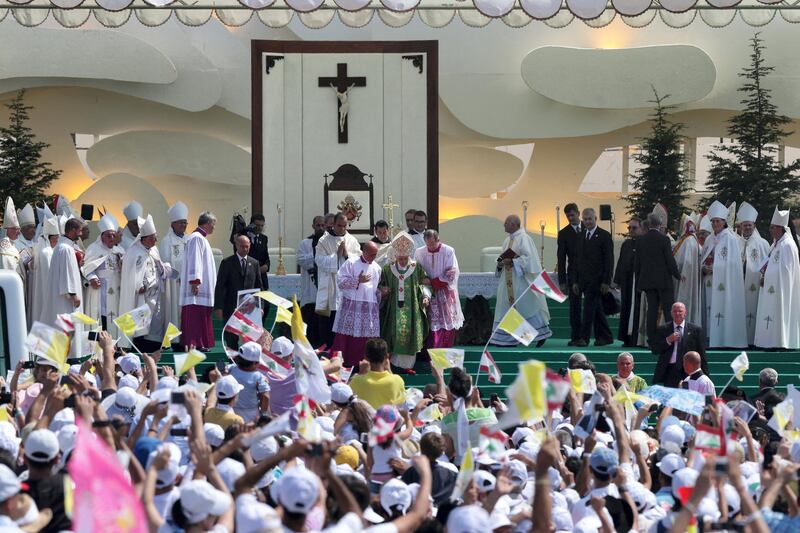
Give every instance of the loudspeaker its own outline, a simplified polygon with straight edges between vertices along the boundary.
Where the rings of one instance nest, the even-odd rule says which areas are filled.
[[[599,217],[601,221],[608,221],[612,220],[612,210],[610,204],[599,204]]]
[[[83,220],[88,222],[92,220],[94,211],[94,206],[90,204],[82,204],[80,211],[80,216]]]

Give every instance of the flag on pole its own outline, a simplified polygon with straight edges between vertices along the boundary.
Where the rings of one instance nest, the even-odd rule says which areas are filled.
[[[177,326],[170,322],[167,327],[162,341],[162,348],[169,348],[173,340],[178,337],[181,333]]]
[[[114,319],[114,322],[121,331],[128,337],[133,337],[137,331],[148,329],[152,318],[152,312],[150,308],[146,303],[123,314]]]
[[[72,522],[74,531],[101,531],[109,533],[144,533],[148,531],[147,522],[141,501],[122,468],[116,455],[105,443],[104,439],[98,439],[84,422],[80,422],[75,447],[67,468],[71,479],[74,484]]]
[[[471,446],[468,446],[461,463],[460,468],[451,496],[451,500],[454,501],[461,498],[471,482],[472,482],[475,469]]]
[[[573,390],[577,393],[590,394],[597,392],[596,380],[594,374],[589,369],[569,369],[569,375]]]
[[[231,316],[224,327],[224,331],[235,334],[249,341],[258,342],[264,334],[264,330],[261,326],[253,322],[237,309]]]
[[[483,372],[486,373],[490,382],[496,384],[500,384],[502,379],[502,375],[497,365],[488,350],[484,350],[479,365],[479,372]]]
[[[502,415],[498,427],[506,427],[531,420],[544,418],[547,405],[545,392],[546,366],[543,362],[531,360],[519,365],[518,375],[515,380],[506,390],[506,395],[508,399],[508,411]]]
[[[463,368],[465,353],[463,349],[445,348],[428,349],[431,360],[431,364],[438,369],[444,369],[458,367]]]
[[[206,355],[198,350],[191,350],[187,353],[178,353],[174,354],[175,373],[179,376],[183,374],[198,364],[206,359]]]
[[[443,416],[439,407],[438,403],[433,402],[420,412],[417,416],[417,420],[423,425],[437,420],[441,420]]]
[[[746,373],[749,368],[749,360],[746,352],[742,351],[731,363],[730,366],[734,373],[734,375],[739,382],[743,381],[744,374]]]
[[[293,314],[291,322],[291,330],[294,343],[294,348],[293,352],[296,384],[298,393],[307,397],[322,405],[327,405],[331,400],[331,391],[318,356],[304,335],[305,325],[302,319],[300,307],[295,298]]]
[[[61,330],[66,333],[72,333],[75,329],[73,321],[70,313],[64,313],[56,315],[56,326]]]
[[[254,293],[254,296],[262,299],[274,305],[279,308],[290,309],[292,308],[292,302],[287,299],[282,297],[271,291],[266,290]]]
[[[571,387],[570,380],[547,368],[545,378],[545,392],[548,409],[552,410],[560,408],[564,403]]]
[[[768,426],[773,429],[782,437],[785,429],[787,425],[792,418],[794,410],[793,402],[791,398],[788,398],[776,405],[773,409],[773,415],[768,422]]]
[[[273,419],[271,422],[255,431],[242,439],[243,446],[250,447],[255,443],[265,438],[282,433],[287,433],[291,431],[290,422],[290,418],[292,414],[291,410],[287,410],[277,418]]]
[[[557,284],[553,282],[552,278],[548,275],[546,271],[542,270],[541,272],[530,286],[531,290],[539,293],[560,303],[562,303],[566,300],[567,296],[562,293]]]
[[[533,342],[538,334],[537,330],[527,322],[521,314],[512,306],[503,318],[498,327],[508,333],[517,340],[526,346]]]
[[[714,453],[725,456],[726,452],[726,438],[722,427],[713,427],[702,424],[696,424],[695,449]]]
[[[25,341],[25,347],[27,351],[55,363],[61,372],[66,374],[70,367],[66,363],[69,346],[69,339],[66,333],[57,329],[39,322],[35,321],[32,325],[28,335]]]
[[[95,326],[99,323],[96,320],[85,314],[78,311],[76,311],[70,314],[73,320],[73,323],[78,322],[84,325],[91,326]]]
[[[342,366],[339,372],[339,378],[340,382],[344,383],[348,383],[355,367],[356,366],[346,367]]]
[[[612,397],[613,400],[622,405],[634,411],[637,411],[633,403],[637,401],[641,401],[649,404],[654,402],[651,398],[628,391],[625,385],[622,385]]]
[[[479,439],[479,444],[480,452],[488,454],[492,459],[499,460],[505,456],[506,446],[509,436],[502,431],[493,431],[484,426],[480,428]]]
[[[262,348],[262,352],[260,358],[259,370],[280,379],[283,379],[287,377],[292,367],[290,362],[280,357],[267,350]]]
[[[315,422],[311,405],[308,397],[300,395],[296,395],[294,404],[297,421],[297,433],[306,440],[313,443],[317,443],[322,440],[321,427]]]

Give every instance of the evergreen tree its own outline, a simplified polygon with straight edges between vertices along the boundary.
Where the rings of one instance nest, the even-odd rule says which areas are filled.
[[[774,67],[765,65],[763,56],[764,48],[763,42],[757,33],[751,40],[750,65],[744,68],[738,75],[746,80],[738,90],[745,95],[741,102],[744,111],[729,119],[727,133],[736,142],[720,146],[707,157],[712,162],[707,183],[711,196],[700,201],[700,208],[706,207],[716,199],[727,205],[734,201],[739,204],[746,200],[758,210],[760,219],[759,228],[764,236],[775,206],[788,207],[795,202],[800,186],[797,173],[800,168],[800,160],[788,166],[780,165],[777,155],[778,148],[784,138],[792,134],[782,129],[792,121],[788,116],[778,114],[776,106],[770,101],[771,91],[763,86],[766,77],[773,71]]]
[[[37,141],[32,131],[26,124],[32,107],[24,104],[24,91],[19,91],[12,101],[6,105],[10,112],[8,127],[0,127],[0,199],[4,200],[8,196],[13,197],[16,207],[21,208],[27,203],[33,203],[45,199],[45,192],[51,183],[59,177],[62,171],[52,169],[50,163],[42,161],[42,151],[50,145],[48,143]]]
[[[652,127],[650,135],[640,140],[641,149],[634,159],[642,166],[632,177],[632,192],[625,198],[629,215],[644,219],[657,203],[663,204],[667,209],[670,223],[677,223],[684,212],[684,204],[691,188],[691,184],[685,172],[685,158],[681,150],[681,132],[684,125],[669,121],[668,114],[673,106],[665,106],[664,102],[669,96],[660,97],[653,87],[655,108],[650,116]]]

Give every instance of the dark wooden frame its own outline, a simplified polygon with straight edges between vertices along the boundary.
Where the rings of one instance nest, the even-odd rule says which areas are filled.
[[[344,191],[365,192],[369,192],[369,227],[365,230],[360,230],[348,229],[349,233],[370,235],[375,223],[375,214],[373,176],[372,174],[365,173],[353,164],[345,163],[338,168],[335,172],[324,175],[324,213],[332,212],[332,207],[329,201],[329,191]],[[365,178],[368,178],[368,184]]]
[[[261,59],[263,54],[310,53],[396,53],[404,54],[425,53],[427,57],[422,75],[427,75],[427,202],[428,228],[438,229],[439,171],[438,128],[438,41],[297,41],[253,40],[251,44],[251,107],[252,111],[251,130],[252,157],[251,162],[251,204],[253,213],[263,213],[262,196],[263,198],[262,107],[262,88]]]

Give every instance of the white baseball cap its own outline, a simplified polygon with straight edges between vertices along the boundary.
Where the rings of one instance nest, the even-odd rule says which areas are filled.
[[[59,429],[56,433],[57,439],[61,453],[65,456],[73,450],[75,445],[78,431],[78,426],[74,424],[66,424]]]
[[[58,432],[61,428],[67,425],[74,425],[75,421],[75,414],[72,408],[64,408],[59,411],[54,415],[52,420],[49,425],[49,429],[54,432]]]
[[[508,475],[513,484],[517,486],[524,486],[528,480],[527,468],[525,464],[518,460],[510,460],[507,465],[509,470]]]
[[[229,457],[224,457],[217,465],[217,469],[221,477],[229,490],[229,491],[233,491],[237,480],[245,474],[245,466],[240,462]]]
[[[279,337],[274,339],[270,347],[270,352],[274,354],[283,358],[287,357],[293,353],[294,345],[291,340],[290,340],[284,336]]]
[[[473,475],[473,479],[479,492],[484,493],[490,492],[495,489],[496,483],[496,477],[490,473],[484,470],[476,470]]]
[[[235,518],[236,526],[236,533],[259,533],[265,531],[282,531],[281,519],[275,510],[270,506],[260,502],[251,494],[242,494],[236,498],[236,514]]]
[[[212,423],[204,423],[203,428],[206,440],[210,446],[218,447],[224,442],[225,434],[224,430],[220,425]]]
[[[535,434],[533,430],[527,427],[518,427],[513,433],[511,438],[512,442],[515,447],[519,447],[520,442],[524,439],[531,439],[535,437]]]
[[[134,390],[137,390],[140,384],[136,376],[130,374],[126,374],[121,377],[118,383],[118,389],[126,388],[130,388]]]
[[[656,465],[659,469],[661,473],[669,477],[672,477],[676,471],[686,468],[686,461],[679,455],[670,453],[664,456]]]
[[[288,471],[280,478],[280,482],[278,486],[277,502],[289,512],[300,514],[308,514],[317,502],[319,495],[319,488],[320,480],[315,474],[304,468],[299,468],[295,467]]]
[[[446,529],[448,533],[486,533],[492,530],[490,516],[482,507],[475,505],[463,505],[452,510],[448,517]]]
[[[216,381],[216,392],[218,398],[225,399],[229,399],[239,394],[244,387],[231,375],[226,375]]]
[[[380,503],[385,512],[391,516],[395,511],[399,511],[403,516],[411,505],[411,494],[406,483],[398,479],[390,479],[381,486],[380,493]]]
[[[675,444],[679,447],[682,447],[685,441],[685,431],[678,425],[671,425],[662,430],[660,437],[660,444],[663,446],[666,442],[671,442]]]
[[[53,460],[58,454],[60,449],[58,440],[54,432],[47,429],[39,429],[31,432],[28,436],[24,443],[24,451],[25,455],[28,459],[40,462],[48,462]]]
[[[261,357],[262,349],[261,345],[255,342],[251,341],[242,345],[239,349],[239,355],[247,361],[254,362],[259,362]]]
[[[694,487],[699,474],[696,470],[689,468],[684,468],[675,472],[672,477],[671,489],[672,493],[675,498],[680,498],[679,489],[685,487]]]
[[[169,452],[169,460],[164,469],[157,471],[156,488],[162,488],[174,483],[179,471],[179,467],[182,457],[182,453],[179,447],[174,442],[167,442],[150,452],[145,467],[148,468],[159,452],[164,446]]]
[[[4,464],[0,464],[0,502],[4,502],[13,496],[19,493],[21,489],[21,484],[18,478],[14,472]]]
[[[126,374],[130,374],[136,371],[141,371],[141,362],[138,356],[133,354],[128,354],[119,358],[117,361],[122,371]]]
[[[183,512],[190,524],[197,524],[209,516],[220,516],[226,512],[233,503],[230,495],[216,489],[205,480],[192,480],[181,486],[180,493],[180,499]]]
[[[340,383],[334,383],[331,387],[331,398],[332,402],[342,405],[346,405],[350,399],[354,394],[351,387],[348,384],[339,382]]]
[[[178,387],[179,383],[177,379],[171,376],[164,376],[159,379],[156,390],[165,389],[171,390]]]
[[[277,440],[272,436],[268,436],[257,441],[250,447],[250,453],[253,461],[260,462],[277,454],[279,448]]]

